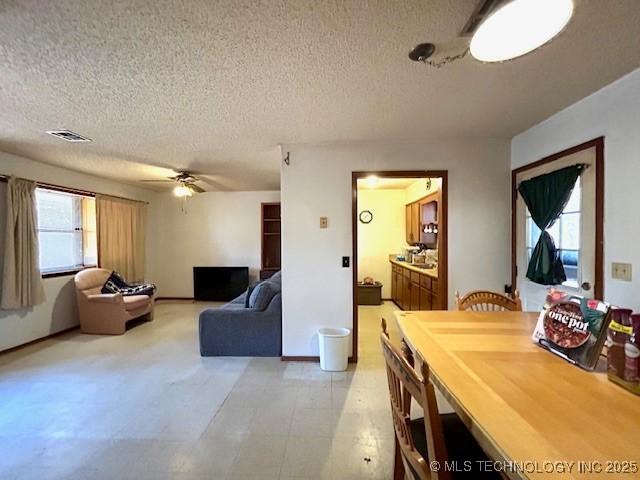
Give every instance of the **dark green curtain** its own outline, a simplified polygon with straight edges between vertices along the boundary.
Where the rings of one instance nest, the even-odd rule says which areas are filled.
[[[558,285],[566,281],[566,276],[560,256],[552,237],[547,231],[560,216],[569,200],[577,180],[585,166],[581,165],[574,165],[521,182],[518,190],[528,208],[533,220],[542,232],[533,252],[528,267],[526,277],[535,283],[546,285]]]

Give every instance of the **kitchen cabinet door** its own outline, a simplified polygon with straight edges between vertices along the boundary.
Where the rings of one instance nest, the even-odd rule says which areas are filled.
[[[420,289],[420,306],[419,310],[428,311],[432,310],[432,292],[422,286]]]
[[[420,288],[419,284],[415,283],[410,283],[410,310],[415,311],[420,310]]]
[[[412,213],[412,209],[411,204],[405,206],[405,211],[406,237],[407,244],[412,245],[414,242],[411,217]]]
[[[411,203],[411,232],[413,240],[413,243],[419,243],[421,238],[420,233],[420,227],[421,223],[420,214],[420,206],[418,202]]]
[[[441,302],[440,297],[438,293],[434,291],[432,295],[432,310],[442,310],[443,308],[441,304]]]
[[[392,275],[391,273],[392,281],[392,293],[391,297],[394,302],[398,303],[398,293],[397,295],[398,287],[398,278],[396,268],[395,266],[392,266]]]
[[[393,267],[392,266],[391,277],[391,299],[394,300],[395,298],[396,280],[395,275],[395,271]]]
[[[403,310],[409,310],[411,303],[411,285],[410,281],[408,277],[402,274],[402,301],[401,306]]]

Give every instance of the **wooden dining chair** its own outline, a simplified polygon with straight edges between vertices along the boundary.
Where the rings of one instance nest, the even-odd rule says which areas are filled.
[[[484,312],[491,311],[522,311],[522,304],[519,295],[517,289],[513,298],[499,293],[488,291],[473,291],[461,297],[459,292],[456,290],[456,298],[457,310],[462,311],[480,311]]]
[[[474,467],[487,458],[473,437],[456,414],[439,414],[434,387],[430,379],[429,367],[425,361],[418,357],[421,372],[419,376],[413,366],[413,356],[407,345],[403,342],[403,353],[390,342],[386,321],[382,319],[381,345],[386,364],[392,416],[396,438],[394,463],[394,480],[406,478],[413,480],[449,480],[456,477],[451,472],[444,468],[445,462],[455,460],[461,469],[466,461],[471,461]],[[411,408],[412,398],[423,409],[424,417],[411,420]],[[500,478],[500,475],[485,475],[485,471],[472,478]],[[435,460],[442,468],[438,470],[432,470],[429,464]],[[464,478],[469,478],[469,471]]]

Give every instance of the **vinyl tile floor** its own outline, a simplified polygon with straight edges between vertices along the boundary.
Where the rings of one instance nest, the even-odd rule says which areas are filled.
[[[389,412],[387,382],[379,344],[380,318],[386,317],[394,338],[398,337],[391,302],[378,307],[360,307],[360,358],[357,366],[351,365],[347,372],[331,373],[322,371],[316,362],[283,362],[278,358],[199,357],[196,316],[204,308],[214,306],[200,303],[158,303],[154,321],[137,325],[122,336],[90,336],[75,331],[0,356],[0,479],[87,479],[209,479],[391,479],[394,435]]]

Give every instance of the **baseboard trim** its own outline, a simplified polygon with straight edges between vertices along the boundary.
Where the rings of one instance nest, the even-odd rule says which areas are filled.
[[[319,356],[281,356],[281,361],[289,361],[310,362],[319,362],[320,360]],[[348,359],[348,363],[357,363],[357,362],[352,355]]]
[[[319,356],[281,356],[281,361],[293,361],[312,362],[319,362],[320,360]]]
[[[4,355],[33,345],[44,341],[61,335],[80,328],[78,324],[77,326],[69,327],[65,329],[58,332],[53,333],[46,336],[35,339],[23,344],[22,344],[0,351],[0,355]]]
[[[195,301],[194,297],[156,297],[156,301],[167,300],[171,300],[190,301]]]

